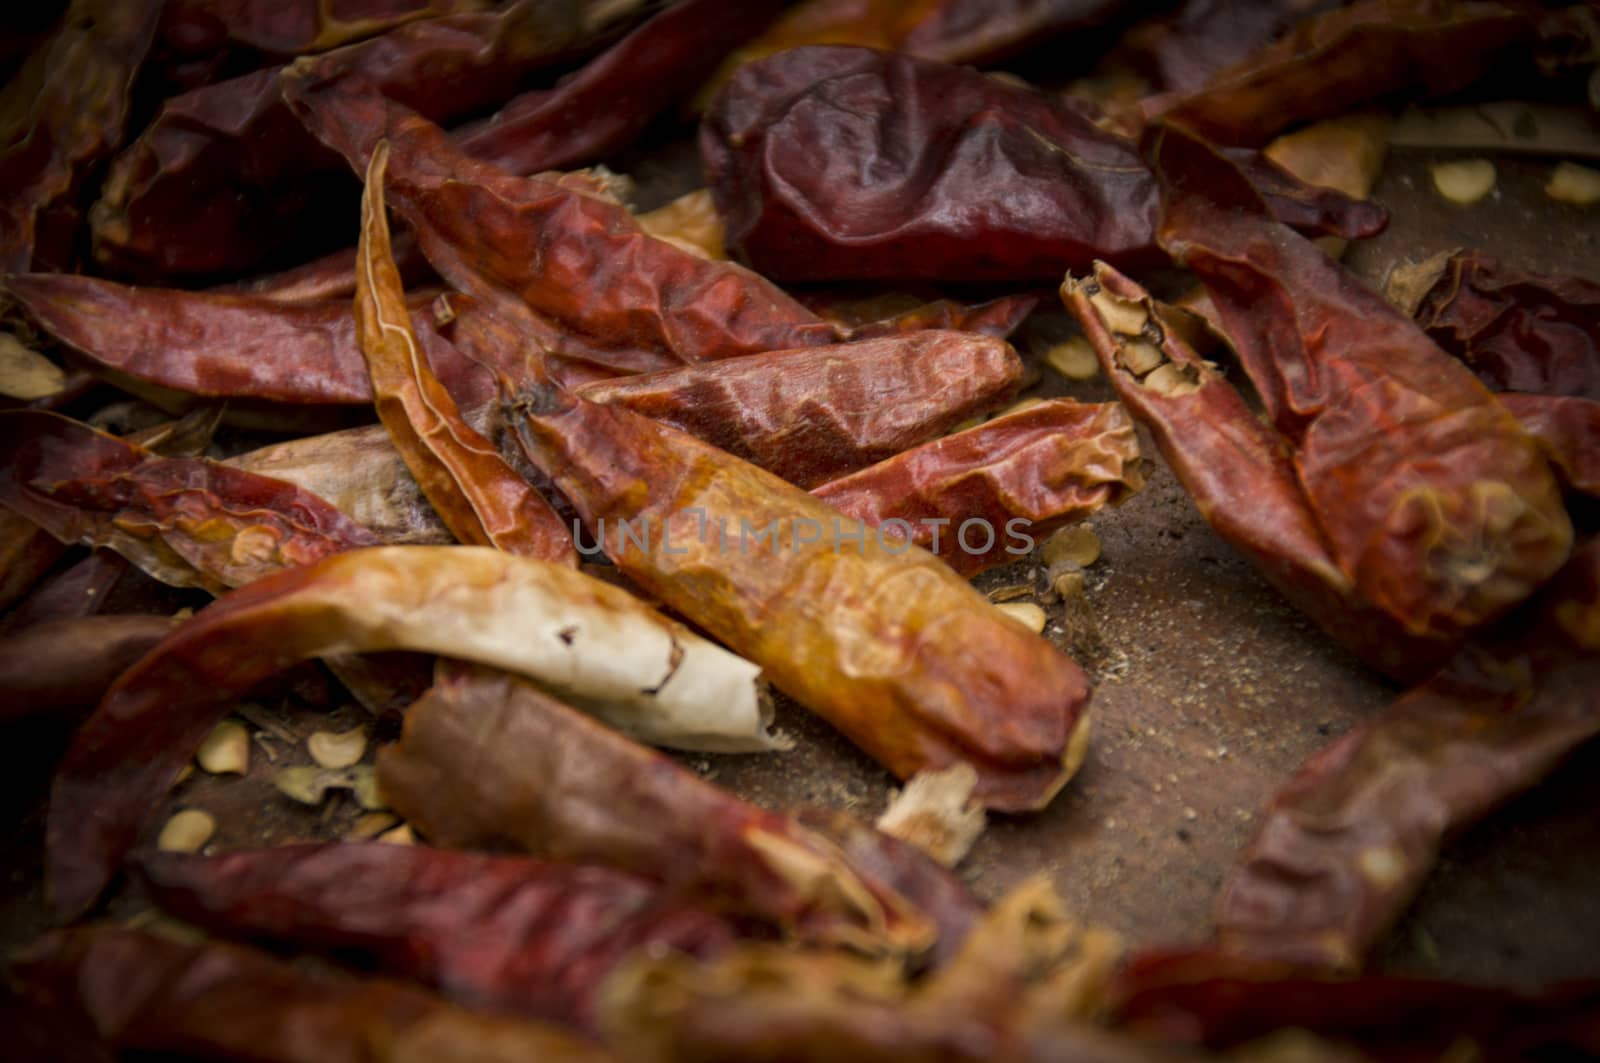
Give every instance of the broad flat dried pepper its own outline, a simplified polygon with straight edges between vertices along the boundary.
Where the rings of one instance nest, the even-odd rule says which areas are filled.
[[[434,690],[407,711],[402,741],[379,752],[378,779],[384,799],[433,842],[457,848],[512,844],[538,857],[608,866],[646,877],[697,903],[760,921],[804,941],[849,945],[874,953],[915,955],[933,943],[935,927],[907,898],[849,860],[834,843],[788,816],[750,805],[657,753],[650,752],[512,676],[488,669],[443,668]]]
[[[1199,89],[1218,72],[1250,56],[1257,49],[1271,43],[1303,19],[1322,10],[1342,6],[1342,0],[1185,0],[1175,11],[1142,21],[1123,36],[1114,53],[1130,62],[1146,76],[1157,91],[1190,92]]]
[[[199,612],[124,676],[77,735],[53,785],[48,826],[47,882],[54,902],[63,912],[80,913],[99,896],[176,774],[235,698],[298,660],[327,655],[406,649],[461,656],[536,676],[632,734],[689,748],[732,750],[771,749],[777,743],[765,733],[769,710],[759,698],[756,667],[651,610],[623,590],[564,567],[481,548],[417,546],[354,551],[257,580]]]
[[[294,267],[244,280],[218,285],[207,290],[217,294],[256,296],[282,302],[309,302],[350,298],[354,294],[356,271],[356,249],[352,247],[331,253]],[[438,286],[438,279],[422,256],[409,232],[394,235],[392,250],[399,270],[408,290],[418,287]]]
[[[3,287],[39,327],[99,367],[184,393],[225,398],[255,398],[295,404],[367,404],[373,400],[368,373],[358,343],[348,300],[284,303],[269,298],[138,287],[69,274],[32,274],[7,277]],[[417,295],[408,300],[413,326],[434,372],[464,405],[476,405],[494,397],[496,372],[503,367],[487,367],[461,351],[447,337],[468,328],[485,311],[466,297]]]
[[[717,916],[673,899],[647,880],[605,868],[383,843],[324,843],[235,852],[214,856],[145,852],[135,862],[139,879],[156,904],[177,917],[214,933],[361,960],[384,975],[420,981],[462,1005],[590,1027],[595,991],[617,965],[636,949],[709,958],[723,951],[735,936],[732,927]]]
[[[1398,93],[1441,95],[1477,82],[1505,53],[1527,46],[1538,32],[1534,16],[1510,4],[1453,0],[1365,0],[1311,17],[1253,55],[1220,72],[1194,91],[1155,97],[1140,105],[1144,120],[1160,117],[1222,144],[1260,145],[1292,125],[1335,116]]]
[[[911,449],[868,468],[817,487],[811,494],[888,536],[931,550],[965,577],[1028,556],[1036,543],[1061,526],[1082,520],[1106,504],[1117,504],[1143,487],[1137,439],[1128,415],[1116,404],[1085,405],[1069,400],[1053,400],[995,419],[983,425]]]
[[[44,582],[8,617],[3,629],[16,632],[37,623],[89,616],[97,612],[108,594],[114,589],[128,569],[129,563],[113,551],[98,548],[84,558]]]
[[[17,411],[0,414],[0,502],[37,523],[62,541],[109,546],[159,580],[175,586],[199,586],[216,593],[284,567],[310,563],[341,550],[377,544],[376,537],[318,497],[286,483],[200,458],[162,458],[129,441],[121,440],[55,414]]]
[[[391,208],[410,224],[430,262],[450,283],[534,332],[545,349],[623,372],[649,371],[718,358],[838,342],[842,333],[762,278],[735,264],[708,261],[643,232],[624,206],[563,181],[516,177],[464,156],[435,124],[350,82],[319,83],[296,73],[286,88],[287,98],[321,140],[337,147],[356,169],[364,169],[376,141],[387,138],[391,146],[387,191]],[[538,324],[529,317],[553,320],[559,332]]]
[[[1001,810],[1039,809],[1049,802],[1081,764],[1087,741],[1088,682],[1076,664],[1049,643],[1003,615],[947,566],[920,548],[887,542],[866,526],[778,478],[694,438],[626,410],[583,401],[544,384],[519,393],[507,414],[530,459],[570,500],[616,565],[642,588],[763,667],[774,683],[830,722],[897,776],[969,760],[978,771],[977,801]]]
[[[431,369],[411,325],[402,285],[391,254],[382,185],[388,153],[387,145],[380,143],[368,168],[363,202],[355,315],[356,336],[367,365],[378,415],[430,504],[459,541],[471,545],[484,545],[557,563],[576,565],[577,557],[569,530],[544,498],[500,454],[493,445],[464,420],[454,399]]]
[[[855,48],[807,47],[780,54],[742,69],[709,110],[701,132],[701,148],[715,202],[726,223],[728,245],[767,275],[786,281],[909,280],[980,282],[1053,282],[1068,268],[1085,268],[1096,258],[1131,267],[1165,264],[1155,242],[1160,188],[1133,143],[1044,95],[959,67]],[[1355,238],[1380,231],[1386,219],[1381,208],[1303,184],[1254,154],[1239,160],[1262,189],[1274,214],[1294,224]]]
[[[513,173],[528,174],[600,161],[630,146],[655,118],[694,91],[704,79],[707,68],[730,49],[763,28],[784,5],[778,0],[746,0],[730,5],[724,0],[681,0],[655,16],[552,89],[527,93],[512,99],[492,117],[458,129],[453,137],[465,153]]]
[[[575,389],[586,400],[623,407],[689,433],[806,488],[879,461],[946,432],[967,419],[1003,405],[1014,394],[1022,375],[1021,362],[1006,342],[963,333],[922,331],[847,344],[772,352],[679,369],[598,382]]]
[[[1591,541],[1552,579],[1548,590],[1507,620],[1497,635],[1468,646],[1447,668],[1311,758],[1271,800],[1259,831],[1224,885],[1217,914],[1217,949],[1226,952],[1311,967],[1358,968],[1419,889],[1444,842],[1501,804],[1540,781],[1579,745],[1600,733],[1600,541]]]
[[[1583,398],[1505,392],[1497,396],[1502,405],[1515,417],[1521,427],[1538,441],[1569,489],[1600,498],[1600,401]]]
[[[121,673],[135,663],[171,631],[172,619],[160,616],[90,616],[37,624],[20,633],[8,632],[0,644],[0,723],[67,709],[83,710],[96,704]]]
[[[255,949],[226,944],[181,942],[134,930],[103,926],[55,932],[30,946],[10,967],[11,978],[29,1007],[26,1023],[44,1027],[34,1038],[51,1046],[51,1058],[122,1058],[122,1054],[164,1058],[236,1059],[279,1063],[503,1063],[533,1061],[598,1063],[614,1058],[593,1042],[551,1025],[476,1014],[411,986],[287,962]]]
[[[1600,285],[1578,277],[1537,274],[1514,269],[1478,251],[1456,253],[1441,264],[1438,279],[1421,296],[1412,314],[1437,345],[1462,360],[1492,389],[1600,399]]]
[[[70,269],[81,211],[77,198],[89,170],[115,150],[122,140],[133,82],[153,39],[162,5],[158,0],[74,0],[46,44],[35,51],[0,92],[0,186],[7,191],[0,205],[0,274],[37,268]]]
[[[96,260],[104,267],[146,278],[203,276],[251,268],[275,251],[301,241],[327,248],[327,233],[347,232],[355,187],[343,179],[337,158],[309,136],[285,106],[281,94],[288,69],[314,73],[317,77],[361,79],[441,120],[467,115],[505,99],[525,75],[569,51],[587,35],[579,4],[518,0],[503,9],[411,22],[368,41],[198,89],[170,99],[136,142],[117,159],[91,215]]]

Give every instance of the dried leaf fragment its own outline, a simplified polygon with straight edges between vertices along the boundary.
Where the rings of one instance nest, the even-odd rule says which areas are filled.
[[[32,401],[56,394],[65,387],[66,376],[62,369],[47,358],[25,346],[12,333],[0,333],[0,396],[25,401]]]
[[[977,771],[969,764],[961,762],[944,769],[916,773],[899,793],[891,792],[890,805],[875,823],[879,830],[915,845],[946,866],[955,866],[966,856],[984,828],[985,816],[981,806],[971,799],[977,782]]]

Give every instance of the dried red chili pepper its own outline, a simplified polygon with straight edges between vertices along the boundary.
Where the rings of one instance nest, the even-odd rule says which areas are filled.
[[[196,614],[121,679],[78,733],[54,780],[47,826],[47,882],[51,898],[61,911],[79,914],[98,898],[171,782],[236,697],[297,661],[325,655],[408,649],[483,661],[538,677],[619,727],[650,740],[696,749],[765,750],[779,744],[766,733],[771,711],[760,701],[756,667],[653,611],[619,588],[558,565],[472,547],[393,547],[352,551],[257,579]]]
[[[464,420],[454,399],[434,374],[413,331],[402,285],[391,254],[382,185],[388,156],[387,143],[380,143],[369,164],[363,201],[355,316],[356,336],[367,365],[378,415],[429,502],[459,541],[575,566],[578,560],[569,530],[547,501],[500,454],[493,445]]]
[[[252,268],[273,252],[299,242],[316,243],[330,232],[346,231],[355,188],[341,178],[337,158],[311,138],[284,105],[281,92],[289,68],[277,66],[170,98],[136,142],[116,160],[91,215],[96,260],[104,267],[146,278],[203,276]],[[468,114],[503,100],[528,73],[568,52],[586,36],[579,4],[519,0],[504,9],[410,22],[371,40],[299,61],[292,69],[319,77],[361,79],[441,120]]]
[[[0,208],[0,274],[37,268],[70,269],[80,217],[79,193],[89,170],[115,150],[122,140],[132,84],[153,39],[162,5],[158,0],[74,0],[46,44],[36,49],[0,92],[0,125],[6,130],[0,148],[0,186],[7,190]]]
[[[434,690],[408,711],[402,741],[378,754],[379,785],[386,801],[434,842],[459,848],[511,843],[538,857],[603,865],[646,877],[697,903],[760,921],[802,941],[852,945],[870,952],[915,955],[933,943],[935,927],[906,897],[851,860],[831,841],[791,817],[751,805],[512,677],[484,669],[444,668]]]
[[[362,169],[378,139],[389,139],[391,150],[387,190],[391,207],[410,223],[431,263],[455,287],[475,296],[522,327],[541,328],[528,318],[550,318],[560,329],[537,338],[549,351],[625,372],[648,371],[723,357],[837,342],[841,331],[817,317],[767,281],[732,263],[708,261],[644,233],[624,207],[563,181],[515,177],[462,155],[439,128],[400,106],[350,83],[319,83],[297,75],[288,80],[285,96],[314,132]]]
[[[1600,401],[1583,398],[1505,392],[1497,396],[1502,405],[1513,415],[1524,430],[1537,439],[1564,482],[1570,489],[1593,496],[1600,496]]]
[[[84,710],[96,704],[112,683],[172,630],[171,618],[159,616],[88,616],[39,623],[19,632],[9,630],[0,644],[0,723],[68,709]]]
[[[765,353],[674,370],[597,382],[575,389],[586,400],[625,408],[680,429],[806,488],[864,467],[947,432],[966,419],[1001,406],[1013,396],[1022,376],[1021,362],[1005,342],[962,333],[923,331],[847,344]]]
[[[855,473],[820,485],[811,494],[885,535],[932,551],[964,577],[1029,555],[1035,542],[1062,526],[1084,519],[1104,505],[1119,503],[1143,487],[1136,434],[1124,410],[1117,404],[1084,405],[1070,400],[1053,400],[995,419],[983,425],[919,446]],[[969,540],[969,527],[979,529]]]
[[[235,0],[224,5],[205,0],[167,0],[159,29],[165,50],[173,60],[193,62],[207,58],[213,53],[234,50],[281,59],[323,51],[378,34],[405,23],[491,7],[491,0],[342,0],[335,6],[324,0]]]
[[[646,591],[762,665],[774,683],[835,726],[902,779],[919,770],[970,761],[978,771],[977,801],[1004,811],[1038,808],[1048,803],[1080,765],[1087,741],[1087,682],[1077,665],[1046,641],[1012,622],[935,557],[915,547],[887,545],[874,531],[780,479],[698,440],[627,411],[574,398],[549,385],[535,385],[518,395],[507,414],[532,463],[550,477],[591,527],[616,565]]]
[[[1220,72],[1195,91],[1151,98],[1140,106],[1144,120],[1159,117],[1222,144],[1259,145],[1290,126],[1348,112],[1367,102],[1402,93],[1442,95],[1474,83],[1508,52],[1527,46],[1539,30],[1533,17],[1513,5],[1488,2],[1462,3],[1451,0],[1365,0],[1308,18],[1261,51]]]
[[[241,281],[219,285],[207,290],[216,294],[259,297],[281,302],[311,302],[351,298],[354,293],[356,270],[356,250],[352,247],[326,255],[295,267]],[[438,286],[438,279],[422,256],[409,232],[402,232],[394,236],[392,249],[397,267],[408,290],[419,287]]]
[[[513,173],[526,174],[563,169],[605,158],[631,145],[656,117],[688,95],[703,82],[708,65],[763,28],[784,5],[776,0],[748,0],[731,6],[723,0],[682,0],[658,14],[552,89],[527,93],[510,100],[491,118],[467,125],[453,135],[464,153]]]
[[[128,568],[128,562],[111,550],[97,549],[84,558],[49,579],[29,596],[6,621],[3,629],[8,632],[20,631],[34,624],[90,616],[98,611],[105,598],[118,584]]]
[[[1173,12],[1146,19],[1129,30],[1118,43],[1115,54],[1125,58],[1148,77],[1154,89],[1171,92],[1191,92],[1199,89],[1220,71],[1231,66],[1284,35],[1304,19],[1330,8],[1343,6],[1344,0],[1186,0]]]
[[[1224,1049],[1294,1027],[1360,1050],[1361,1058],[1400,1063],[1468,1051],[1482,1059],[1515,1060],[1593,1055],[1600,1047],[1594,1016],[1600,1005],[1600,986],[1593,981],[1568,982],[1537,993],[1434,979],[1379,975],[1350,979],[1295,972],[1281,964],[1225,956],[1204,949],[1181,952],[1152,951],[1131,957],[1121,974],[1114,1020],[1119,1027],[1153,1038]]]
[[[0,508],[0,609],[6,609],[23,597],[46,575],[68,550],[69,546],[25,517],[8,509]]]
[[[1002,297],[977,304],[965,304],[946,299],[924,303],[898,313],[863,321],[856,314],[860,305],[846,308],[831,306],[823,308],[823,314],[849,328],[849,339],[856,340],[874,338],[878,336],[934,329],[974,332],[1000,339],[1007,339],[1036,308],[1040,298],[1032,295]]]
[[[7,456],[0,470],[0,502],[46,528],[60,540],[109,546],[163,582],[179,586],[200,586],[217,593],[283,567],[308,563],[343,549],[376,544],[377,538],[319,498],[288,484],[199,458],[161,458],[138,446],[54,414],[18,411],[0,414],[0,452]]]
[[[185,393],[218,397],[245,397],[299,404],[369,404],[373,395],[348,302],[283,303],[268,298],[125,286],[93,278],[64,274],[34,274],[6,277],[5,288],[40,328],[100,367]],[[448,337],[479,325],[471,320],[485,313],[473,300],[459,296],[430,297],[424,294],[408,299],[413,325],[434,372],[463,405],[476,406],[496,395],[496,374],[504,369],[520,375],[515,366],[486,366],[470,356],[487,348],[477,343],[465,354]]]
[[[1046,96],[963,68],[856,48],[807,47],[780,54],[742,69],[711,108],[702,127],[701,148],[715,202],[726,223],[728,244],[767,275],[786,281],[911,280],[981,282],[1054,282],[1067,268],[1085,268],[1097,257],[1128,267],[1164,263],[1154,241],[1160,189],[1132,143]],[[1256,154],[1239,156],[1275,214],[1294,224],[1355,238],[1383,229],[1383,209],[1298,182]]]
[[[1507,620],[1499,632],[1468,647],[1444,670],[1311,758],[1272,799],[1260,830],[1225,883],[1218,908],[1217,948],[1228,953],[1338,969],[1357,968],[1420,888],[1444,841],[1550,773],[1576,747],[1600,732],[1600,541],[1592,540],[1551,581],[1548,589]]]
[[[476,1014],[410,986],[287,962],[255,949],[226,944],[181,942],[134,930],[103,926],[55,932],[30,946],[11,967],[12,980],[29,1007],[26,1022],[46,1029],[33,1032],[37,1043],[50,1044],[51,1058],[109,1058],[123,1053],[165,1058],[218,1058],[299,1063],[479,1063],[519,1060],[598,1063],[615,1058],[591,1041],[552,1025]]]
[[[139,880],[156,904],[179,918],[214,933],[362,960],[383,975],[418,981],[466,1006],[591,1027],[595,993],[612,970],[636,949],[679,953],[704,959],[716,956],[733,940],[733,928],[717,916],[672,899],[645,879],[604,868],[382,843],[324,843],[228,853],[213,857],[147,852],[135,860]]]
[[[1600,285],[1577,277],[1537,274],[1514,269],[1478,251],[1456,253],[1441,264],[1438,278],[1421,296],[1412,314],[1435,343],[1464,362],[1492,389],[1600,399]]]

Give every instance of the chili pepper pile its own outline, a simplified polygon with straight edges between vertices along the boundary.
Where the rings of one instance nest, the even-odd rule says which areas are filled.
[[[1367,970],[1453,836],[1553,772],[1600,727],[1600,285],[1464,248],[1397,270],[1380,294],[1339,261],[1394,220],[1369,194],[1382,169],[1388,112],[1411,103],[1497,98],[1508,84],[1600,104],[1600,21],[1591,5],[1477,0],[1107,2],[584,0],[69,0],[0,21],[0,720],[51,764],[39,878],[55,922],[8,960],[1,1000],[19,1058],[836,1060],[1516,1059],[1600,1053],[1600,980],[1501,987]],[[1095,619],[1098,526],[1168,469],[1220,541],[1396,697],[1282,778],[1219,889],[1209,938],[1128,953],[1117,933],[1074,916],[1042,875],[989,902],[955,869],[986,825],[1093,804],[1096,686],[1117,677]],[[765,786],[719,786],[717,765],[800,758],[832,729],[899,790],[874,826],[811,786],[815,807],[771,808]],[[247,845],[206,807],[212,783],[251,793],[278,825]],[[1036,870],[1071,877],[1071,845]]]

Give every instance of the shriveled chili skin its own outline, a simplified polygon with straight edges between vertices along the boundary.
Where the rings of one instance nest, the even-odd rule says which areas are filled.
[[[727,245],[767,275],[789,282],[838,280],[1004,282],[1057,282],[1062,272],[1100,258],[1131,269],[1165,262],[1153,239],[1159,211],[1159,188],[1133,143],[1043,95],[967,69],[859,48],[809,47],[785,52],[743,68],[709,109],[701,130],[701,150],[715,202],[727,225]],[[1381,230],[1386,218],[1381,208],[1300,184],[1260,159],[1250,158],[1286,219],[1360,237]]]
[[[84,558],[45,581],[8,617],[4,627],[5,632],[19,631],[34,624],[90,616],[98,612],[106,596],[117,586],[130,564],[117,553],[106,549],[96,549]]]
[[[262,399],[295,404],[370,404],[373,397],[348,300],[286,303],[259,296],[213,294],[119,285],[113,282],[70,274],[26,274],[7,277],[3,286],[38,326],[96,365],[161,386],[196,395]],[[435,375],[467,406],[481,404],[496,395],[495,370],[460,352],[448,337],[484,311],[469,297],[421,295],[408,299],[411,320]]]
[[[378,778],[385,800],[438,844],[464,848],[511,843],[540,858],[598,864],[641,875],[703,905],[762,922],[804,942],[848,944],[873,952],[919,953],[933,943],[934,927],[910,901],[795,818],[750,805],[659,754],[649,751],[505,673],[456,667],[443,670],[434,690],[408,711],[402,740],[378,754]]]
[[[1516,418],[1521,427],[1539,442],[1569,489],[1600,498],[1600,402],[1586,398],[1505,392],[1497,396],[1502,405]]]
[[[356,197],[334,154],[316,142],[283,104],[282,91],[288,67],[273,67],[170,98],[136,142],[116,160],[91,215],[96,261],[103,267],[148,280],[212,276],[252,268],[274,252],[298,242],[326,243],[326,233],[345,231]],[[443,120],[468,114],[506,98],[525,75],[573,48],[584,32],[579,4],[518,0],[507,8],[411,22],[370,40],[299,61],[293,68],[327,78],[356,77]]]
[[[170,631],[173,622],[166,616],[83,616],[36,624],[19,633],[8,632],[0,642],[0,722],[8,722],[36,715],[92,707],[121,673],[143,656]]]
[[[282,302],[309,302],[350,298],[355,291],[356,251],[352,246],[287,269],[213,287],[207,290],[216,294],[255,296]],[[392,249],[396,264],[408,289],[438,285],[438,279],[421,254],[409,232],[394,235]]]
[[[833,724],[898,777],[967,760],[979,771],[975,799],[999,810],[1037,809],[1048,803],[1080,765],[1087,741],[1088,683],[1080,668],[1054,646],[1007,618],[938,559],[917,547],[888,547],[871,529],[787,483],[698,440],[628,411],[575,399],[546,385],[525,390],[508,413],[532,462],[550,476],[590,526],[608,525],[602,544],[614,562],[640,586],[764,668],[774,683]],[[644,542],[625,536],[622,521],[645,530]]]
[[[335,6],[324,0],[233,0],[220,4],[210,0],[168,0],[163,10],[160,31],[164,60],[188,64],[214,60],[219,52],[239,51],[248,56],[287,58],[323,51],[380,33],[413,20],[438,17],[491,7],[489,0],[343,0]]]
[[[1395,1062],[1446,1057],[1451,1051],[1476,1051],[1478,1058],[1501,1060],[1589,1057],[1600,1050],[1594,1015],[1600,1004],[1600,983],[1583,980],[1556,985],[1539,992],[1388,974],[1349,978],[1297,971],[1280,963],[1228,956],[1203,948],[1184,951],[1151,950],[1128,959],[1113,991],[1112,1021],[1120,1028],[1153,1038],[1222,1050],[1293,1027],[1360,1049],[1364,1058]]]
[[[622,407],[683,430],[804,488],[865,467],[949,431],[962,421],[1000,406],[1013,397],[1022,377],[1022,364],[1005,342],[957,332],[922,331],[847,344],[765,353],[674,370],[598,382],[575,389],[586,400]]]
[[[1259,146],[1291,126],[1355,110],[1361,104],[1399,93],[1440,96],[1474,83],[1505,53],[1528,44],[1537,32],[1534,18],[1506,3],[1449,0],[1364,0],[1308,18],[1262,50],[1219,72],[1198,89],[1151,98],[1140,107],[1146,119],[1161,117],[1221,144]]]
[[[286,483],[199,458],[161,458],[136,445],[54,414],[20,411],[0,414],[0,453],[7,457],[0,469],[0,501],[44,527],[61,540],[108,545],[169,582],[203,587],[216,593],[282,567],[309,563],[344,549],[377,544],[377,538],[319,498]]]
[[[839,314],[837,307],[824,307],[823,314],[849,326],[849,339],[856,340],[928,329],[946,329],[978,333],[1000,339],[1009,338],[1038,305],[1040,297],[1033,295],[1003,296],[977,304],[965,304],[949,300],[937,300],[876,320],[852,320]]]
[[[1600,284],[1577,277],[1537,274],[1514,269],[1477,250],[1451,256],[1437,282],[1424,294],[1414,314],[1416,321],[1440,347],[1462,360],[1493,390],[1527,392],[1600,400]]]
[[[1104,505],[1118,503],[1142,488],[1137,437],[1126,413],[1116,404],[1085,405],[1069,400],[1051,400],[915,448],[815,488],[811,494],[851,517],[933,552],[964,577],[1029,555],[1037,542],[1061,526],[1084,519]],[[966,525],[978,521],[976,534]],[[886,529],[889,520],[904,523]]]
[[[598,1063],[615,1058],[593,1042],[551,1025],[477,1014],[407,985],[287,962],[256,949],[217,943],[188,943],[111,925],[58,931],[32,944],[9,967],[12,980],[31,1010],[27,1021],[44,1025],[59,1057],[104,1059],[136,1054],[159,1058],[266,1060],[287,1063],[509,1063],[516,1060]]]
[[[386,143],[379,145],[368,168],[363,202],[354,319],[358,346],[365,360],[379,417],[432,506],[459,541],[575,566],[578,560],[570,531],[544,498],[462,415],[456,402],[432,370],[413,329],[400,277],[391,254],[382,183],[388,152]]]
[[[77,196],[91,168],[115,151],[122,141],[133,83],[154,37],[162,5],[158,0],[74,0],[45,44],[34,51],[0,93],[0,187],[6,190],[0,205],[0,272],[71,268],[81,211]]]
[[[213,933],[369,961],[383,975],[419,981],[464,1006],[545,1019],[583,1028],[592,1027],[594,994],[613,968],[635,949],[668,950],[706,959],[719,954],[735,937],[731,925],[708,912],[671,899],[647,880],[605,868],[374,842],[305,844],[204,856],[150,851],[136,857],[137,876],[153,900],[167,912]]]
[[[0,508],[0,609],[6,609],[23,597],[43,578],[68,550],[69,546],[27,518],[8,509]]]
[[[733,263],[708,261],[643,232],[624,206],[555,180],[515,177],[463,155],[437,126],[351,82],[319,82],[296,74],[286,85],[286,98],[319,138],[341,151],[353,166],[363,170],[377,140],[388,139],[391,146],[387,191],[391,208],[410,223],[431,263],[454,286],[509,314],[549,319],[570,335],[535,335],[552,352],[594,361],[614,371],[640,372],[732,356],[837,342],[842,334],[761,277]]]
[[[1315,755],[1273,797],[1259,830],[1223,886],[1217,914],[1217,947],[1224,952],[1306,966],[1350,970],[1360,965],[1421,887],[1444,842],[1545,777],[1579,745],[1600,733],[1600,540],[1592,540],[1552,579],[1548,589],[1428,681]]]
[[[1573,535],[1555,479],[1537,446],[1466,368],[1439,350],[1412,321],[1298,234],[1237,207],[1256,198],[1241,176],[1215,150],[1173,130],[1158,135],[1150,151],[1168,178],[1171,198],[1160,231],[1161,245],[1200,277],[1275,429],[1289,447],[1297,480],[1339,566],[1359,594],[1417,636],[1449,639],[1496,618],[1524,599],[1567,560]]]
[[[1136,66],[1159,92],[1192,92],[1207,83],[1215,74],[1249,57],[1252,53],[1274,41],[1305,18],[1328,8],[1343,6],[1343,0],[1187,0],[1174,11],[1143,20],[1127,31],[1114,52]]]
[[[1069,278],[1062,290],[1063,300],[1075,314],[1124,406],[1150,431],[1167,462],[1216,533],[1255,564],[1261,574],[1330,635],[1383,673],[1408,681],[1425,678],[1451,654],[1456,640],[1413,636],[1387,614],[1363,600],[1336,561],[1330,541],[1316,519],[1298,479],[1290,451],[1214,366],[1202,360],[1184,340],[1166,308],[1154,303],[1139,285],[1105,265],[1097,265],[1091,277],[1081,281]],[[1163,391],[1147,384],[1126,365],[1124,349],[1131,337],[1115,332],[1093,305],[1100,292],[1141,309],[1161,338],[1157,348],[1183,387]]]
[[[746,0],[730,5],[724,0],[684,0],[659,13],[552,89],[527,93],[510,100],[495,116],[461,128],[453,135],[463,152],[514,173],[530,174],[602,160],[631,145],[657,116],[683,99],[703,82],[707,68],[733,47],[761,30],[784,5],[780,0]]]

